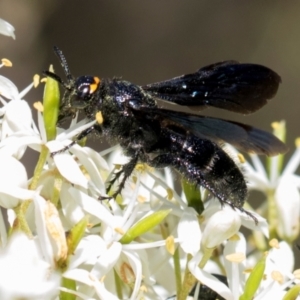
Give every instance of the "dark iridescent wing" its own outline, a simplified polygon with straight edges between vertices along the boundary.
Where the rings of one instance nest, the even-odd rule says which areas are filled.
[[[158,118],[162,120],[162,126],[168,126],[168,124],[174,123],[192,132],[196,136],[203,139],[208,139],[217,143],[225,142],[230,144],[242,151],[250,153],[265,154],[263,155],[273,156],[281,153],[285,153],[288,149],[284,143],[283,143],[272,134],[254,127],[235,122],[205,116],[193,115],[186,113],[157,108],[140,108],[137,113],[143,113],[145,118]]]
[[[158,98],[181,105],[192,106],[198,106],[201,110],[207,106],[211,106],[224,109],[235,112],[246,114],[254,112],[266,104],[268,99],[271,99],[276,93],[281,80],[278,74],[266,67],[254,64],[241,64],[235,61],[226,61],[219,63],[213,64],[200,69],[196,73],[181,76],[169,80],[143,86],[143,89]]]

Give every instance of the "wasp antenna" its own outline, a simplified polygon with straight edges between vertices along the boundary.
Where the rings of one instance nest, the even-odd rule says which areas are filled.
[[[43,71],[43,74],[46,76],[51,78],[55,80],[65,88],[65,89],[70,90],[70,87],[56,74],[52,72],[48,71]]]
[[[54,46],[54,51],[56,55],[57,55],[66,75],[69,84],[73,79],[73,76],[72,76],[66,60],[65,56],[64,56],[62,51],[56,46]],[[61,80],[58,82],[62,82]]]

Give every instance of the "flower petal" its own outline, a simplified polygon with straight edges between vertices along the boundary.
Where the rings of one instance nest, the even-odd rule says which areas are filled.
[[[0,155],[0,166],[1,164],[0,173],[0,183],[1,181],[0,190],[0,205],[7,208],[11,208],[16,206],[19,202],[19,199],[29,199],[33,196],[34,192],[27,189],[27,179],[28,181],[26,170],[24,166],[18,160],[11,156]]]
[[[11,24],[6,21],[2,19],[0,19],[0,34],[1,34],[12,37],[14,39],[15,39],[15,35],[14,33],[15,29]]]
[[[31,110],[27,102],[23,100],[19,100],[21,101],[10,101],[6,106],[6,112],[4,116],[3,125],[2,132],[3,130],[3,136],[5,137],[15,132],[22,131],[27,131],[32,132],[31,126],[32,122],[32,115]]]
[[[32,300],[44,299],[49,300],[58,295],[58,290],[60,282],[60,277],[58,273],[51,271],[51,266],[45,261],[43,259],[34,240],[30,239],[23,234],[16,234],[11,237],[8,246],[0,251],[0,292],[2,300],[21,299],[34,299]]]
[[[297,238],[299,234],[300,222],[300,195],[297,186],[294,182],[294,177],[286,175],[280,181],[275,193],[275,199],[278,211],[278,217],[280,220],[278,228],[277,226],[277,231],[280,237],[291,242]]]
[[[191,260],[188,264],[188,267],[192,274],[203,284],[207,286],[213,290],[227,300],[234,300],[234,298],[231,292],[227,286],[212,275],[201,269],[198,266],[202,258],[202,253],[198,252]]]
[[[62,176],[72,183],[80,186],[86,189],[87,189],[88,185],[88,181],[86,177],[84,176],[77,163],[69,153],[65,152],[63,153],[58,153],[53,156],[53,159],[58,169]],[[54,141],[50,141],[46,144],[48,148],[51,153],[61,150],[65,147],[63,143],[58,142],[57,140],[52,140]]]
[[[95,264],[92,269],[91,272],[95,277],[100,278],[106,275],[114,266],[119,258],[121,254],[122,249],[122,245],[118,242],[114,242],[110,247],[105,249],[105,251],[103,251],[101,256],[100,256]]]
[[[193,255],[194,255],[198,252],[200,248],[201,236],[202,236],[198,220],[196,211],[194,209],[187,207],[181,217],[178,226],[177,230],[179,241],[180,239],[180,245],[185,253],[189,253]]]
[[[70,260],[69,269],[73,269],[77,267],[82,264],[95,265],[96,262],[98,258],[103,253],[107,250],[107,246],[105,242],[104,242],[102,238],[96,235],[91,235],[84,237],[80,242],[74,254],[70,258]]]
[[[5,77],[1,75],[0,76],[0,95],[4,97],[11,100],[20,100],[18,89],[14,83],[12,81]]]
[[[224,208],[211,216],[207,222],[204,230],[201,244],[207,248],[211,249],[219,245],[224,241],[232,236],[237,233],[240,228],[241,224],[241,220],[239,214],[230,208],[224,206]]]
[[[60,259],[65,259],[67,255],[67,247],[65,235],[63,228],[56,209],[54,205],[50,202],[45,201],[42,197],[36,194],[34,198],[35,208],[35,213],[36,227],[37,233],[41,241],[41,249],[45,257],[49,263],[54,265],[54,263]]]

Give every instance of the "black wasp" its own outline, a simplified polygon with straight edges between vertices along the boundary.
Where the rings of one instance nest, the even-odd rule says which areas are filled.
[[[201,68],[197,72],[156,83],[143,86],[139,86],[118,78],[108,79],[102,79],[92,76],[81,76],[76,79],[72,76],[62,51],[54,47],[55,52],[59,59],[67,78],[65,83],[59,76],[47,70],[43,73],[57,81],[66,89],[60,107],[59,124],[69,117],[74,117],[78,111],[83,111],[88,120],[95,120],[97,113],[101,112],[102,120],[78,135],[77,141],[91,133],[106,136],[111,142],[120,144],[126,154],[130,159],[115,176],[109,187],[123,175],[118,188],[113,196],[120,193],[126,181],[139,161],[156,168],[171,166],[193,183],[203,186],[219,199],[221,204],[226,203],[232,207],[244,211],[242,207],[247,196],[247,187],[243,174],[232,158],[223,150],[221,145],[226,142],[243,151],[272,156],[286,152],[287,148],[284,144],[271,134],[251,126],[225,120],[170,110],[161,108],[157,104],[157,99],[181,105],[192,106],[201,110],[209,106],[220,108],[244,114],[249,114],[261,108],[271,98],[276,94],[281,79],[278,74],[266,67],[254,64],[241,64],[235,61],[227,61],[214,64]]]

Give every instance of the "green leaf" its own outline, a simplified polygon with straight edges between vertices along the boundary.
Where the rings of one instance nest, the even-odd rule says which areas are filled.
[[[288,290],[286,294],[284,295],[283,300],[296,300],[299,295],[300,291],[300,287],[299,285],[295,285],[295,286]]]
[[[60,98],[59,86],[58,82],[53,79],[49,77],[48,77],[45,85],[43,101],[44,112],[43,113],[44,123],[46,132],[47,140],[52,140],[56,138],[56,126],[59,112]],[[53,72],[53,68],[54,67],[50,66],[49,71]]]
[[[264,255],[264,257],[260,259],[250,274],[245,284],[245,287],[244,294],[240,296],[240,300],[252,300],[263,278],[264,273],[266,264],[266,255]]]
[[[85,233],[85,230],[88,224],[88,216],[84,216],[68,233],[66,238],[68,249],[67,258],[62,259],[56,262],[59,269],[63,272],[64,271],[68,268],[70,258],[74,253],[78,245]]]
[[[78,245],[85,233],[88,223],[88,216],[85,216],[74,226],[68,234],[67,239],[68,251],[68,255],[72,255],[75,251]]]
[[[137,237],[147,232],[162,222],[167,215],[171,212],[171,208],[167,210],[162,210],[155,212],[139,221],[130,228],[124,235],[121,239],[120,242],[123,244],[127,244],[129,243]]]

